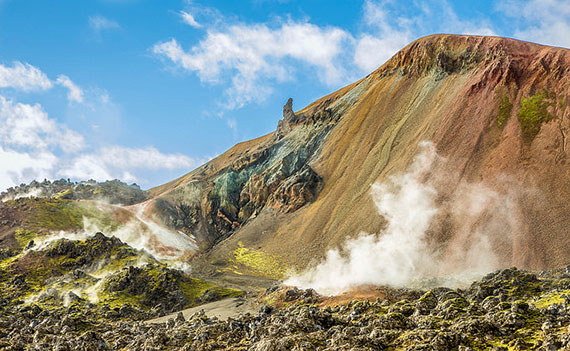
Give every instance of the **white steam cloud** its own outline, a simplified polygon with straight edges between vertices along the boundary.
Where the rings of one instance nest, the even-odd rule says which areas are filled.
[[[460,183],[457,192],[451,196],[444,194],[449,188],[450,177],[441,174],[438,167],[446,161],[437,155],[433,144],[424,141],[421,145],[421,151],[407,172],[390,178],[386,182],[372,185],[371,193],[379,213],[388,222],[380,234],[361,233],[355,238],[349,239],[340,248],[329,250],[321,263],[311,266],[304,272],[288,279],[284,284],[306,288],[312,288],[322,294],[335,295],[361,285],[387,285],[396,287],[411,286],[432,278],[437,278],[437,284],[448,285],[458,281],[449,277],[458,277],[462,280],[473,279],[500,267],[501,263],[493,248],[510,240],[510,234],[517,229],[513,214],[516,209],[512,194],[500,194],[482,184]],[[442,230],[442,217],[453,229],[452,239],[447,241],[444,246],[430,239],[435,231]]]
[[[30,187],[28,191],[24,193],[19,193],[15,195],[11,196],[6,196],[2,197],[1,201],[4,202],[12,200],[16,200],[22,198],[40,197],[41,196],[43,191],[42,188],[36,187]]]
[[[190,271],[190,266],[178,261],[186,255],[197,251],[198,249],[194,236],[177,231],[171,230],[155,222],[143,214],[147,203],[130,206],[134,217],[127,222],[113,229],[106,227],[102,227],[98,221],[87,217],[83,217],[83,230],[75,232],[60,231],[52,233],[44,237],[38,237],[34,239],[34,246],[30,249],[35,250],[42,250],[49,246],[52,242],[62,239],[75,240],[84,240],[95,235],[98,231],[109,237],[116,237],[123,242],[136,249],[142,251],[144,250],[155,258],[184,271]],[[99,201],[99,205],[102,211],[107,211],[111,208],[118,207],[113,205],[106,205]]]

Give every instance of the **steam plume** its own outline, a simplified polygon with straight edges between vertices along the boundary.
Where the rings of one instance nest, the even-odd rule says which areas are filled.
[[[498,268],[501,263],[492,249],[498,240],[509,240],[509,234],[516,224],[511,215],[514,202],[511,195],[502,195],[481,184],[459,183],[456,194],[444,201],[442,193],[447,184],[440,179],[453,178],[436,172],[437,167],[446,161],[435,153],[434,146],[430,142],[423,142],[419,153],[406,173],[389,178],[387,182],[372,185],[371,194],[379,214],[388,222],[379,234],[360,233],[356,238],[349,239],[339,248],[329,250],[321,263],[311,266],[304,272],[288,279],[284,284],[306,288],[312,288],[321,293],[331,295],[341,293],[359,285],[373,284],[399,287],[408,286],[427,279],[453,275],[471,279]],[[453,238],[445,247],[430,241],[430,234],[440,224],[441,218],[446,218],[453,226]],[[446,285],[445,281],[439,280],[438,284]],[[438,179],[431,183],[425,179]]]
[[[62,239],[75,240],[84,240],[94,235],[98,232],[102,232],[108,236],[113,236],[118,238],[132,247],[139,250],[143,250],[150,254],[155,258],[171,264],[175,264],[176,268],[187,271],[189,269],[189,265],[176,261],[182,258],[187,254],[198,250],[194,237],[162,226],[143,215],[146,204],[141,204],[132,206],[134,218],[116,228],[101,227],[99,221],[93,219],[88,217],[83,217],[83,230],[75,232],[62,231],[43,237],[34,238],[35,244],[32,250],[41,250],[47,247],[51,242]]]

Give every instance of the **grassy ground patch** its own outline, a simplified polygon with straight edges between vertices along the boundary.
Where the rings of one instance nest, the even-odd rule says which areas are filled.
[[[561,292],[548,294],[541,296],[538,300],[534,302],[534,306],[540,309],[544,309],[549,307],[550,305],[555,304],[560,304],[565,303],[566,298],[570,296],[570,290],[569,290]]]
[[[108,232],[112,232],[120,226],[118,220],[113,217],[113,213],[101,209],[94,203],[62,199],[36,198],[28,198],[24,199],[6,201],[5,205],[17,207],[22,211],[22,221],[15,238],[22,248],[37,235],[44,235],[50,232],[65,231],[78,231],[83,229],[84,223],[84,218],[87,218],[93,223],[102,230]]]

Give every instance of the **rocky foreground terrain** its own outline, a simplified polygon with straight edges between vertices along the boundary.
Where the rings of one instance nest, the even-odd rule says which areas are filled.
[[[22,246],[13,248],[0,248],[0,332],[2,339],[0,348],[8,350],[29,349],[68,349],[85,350],[106,348],[91,340],[87,343],[74,341],[75,333],[82,334],[87,331],[99,333],[98,325],[113,329],[118,327],[115,322],[126,321],[146,320],[205,303],[242,294],[240,290],[220,287],[163,264],[143,250],[136,250],[115,237],[108,237],[99,232],[83,240],[70,240],[21,230],[16,234]],[[26,336],[29,330],[31,338]]]
[[[221,349],[252,350],[485,350],[559,350],[570,349],[570,268],[535,273],[512,268],[492,273],[465,289],[436,288],[428,291],[401,289],[385,289],[384,297],[371,301],[354,301],[339,305],[332,305],[313,291],[282,287],[270,288],[258,301],[265,304],[256,315],[247,314],[224,321],[198,313],[185,320],[182,314],[161,324],[150,324],[143,321],[146,315],[134,313],[127,306],[120,309],[94,308],[76,300],[66,307],[47,308],[37,304],[21,306],[3,306],[0,311],[0,348],[4,350],[213,350]]]

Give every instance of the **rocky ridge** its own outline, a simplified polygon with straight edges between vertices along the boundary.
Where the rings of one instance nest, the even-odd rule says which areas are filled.
[[[212,164],[206,164],[195,171],[177,187],[161,194],[154,202],[154,213],[168,226],[194,235],[204,249],[210,247],[238,229],[247,222],[256,218],[262,209],[269,208],[284,213],[292,213],[315,199],[322,185],[322,179],[309,165],[319,152],[322,142],[332,127],[334,119],[330,113],[293,112],[291,98],[283,108],[283,117],[275,133],[265,137],[266,141],[253,149],[229,151],[232,162],[224,167],[219,168]],[[151,194],[157,194],[162,191],[158,188],[153,190]]]
[[[10,188],[0,193],[0,201],[6,201],[29,197],[49,198],[73,200],[99,200],[114,204],[130,205],[145,201],[147,197],[146,193],[136,184],[129,185],[118,180],[113,180],[102,182],[97,182],[93,180],[77,182],[73,182],[65,179],[55,180],[56,181],[44,180],[43,182],[33,181],[29,184],[22,184],[18,186]]]

